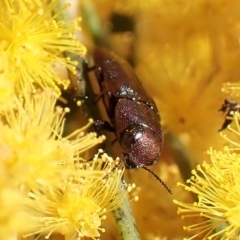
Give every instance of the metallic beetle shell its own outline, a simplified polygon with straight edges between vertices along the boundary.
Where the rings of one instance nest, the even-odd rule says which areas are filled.
[[[137,76],[130,65],[123,59],[112,52],[109,51],[102,48],[96,48],[93,54],[93,59],[96,66],[96,74],[99,82],[100,88],[103,93],[103,101],[112,125],[115,131],[116,137],[123,149],[124,161],[127,168],[132,168],[151,165],[157,161],[160,155],[163,142],[163,134],[160,122],[160,116],[156,106],[152,98],[147,94]],[[137,140],[127,149],[124,143],[125,140],[128,141],[123,134],[130,135],[132,132]]]

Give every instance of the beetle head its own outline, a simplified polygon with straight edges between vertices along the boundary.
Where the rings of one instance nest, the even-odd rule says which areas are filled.
[[[135,124],[134,126],[130,126],[121,133],[120,138],[120,144],[122,148],[123,152],[123,159],[125,166],[129,169],[134,168],[151,165],[155,163],[158,159],[161,151],[162,141],[158,135],[150,128],[145,125],[139,124]]]

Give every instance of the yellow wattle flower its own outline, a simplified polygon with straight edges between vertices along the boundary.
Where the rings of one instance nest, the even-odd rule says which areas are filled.
[[[187,181],[187,185],[179,183],[184,189],[197,195],[197,201],[193,203],[185,203],[175,200],[173,202],[179,206],[178,213],[182,215],[183,218],[190,218],[203,217],[203,221],[189,226],[184,226],[185,231],[192,232],[192,237],[186,238],[187,240],[200,238],[203,239],[219,239],[232,240],[239,239],[240,225],[240,206],[239,208],[240,198],[239,190],[240,188],[240,178],[239,174],[240,164],[240,156],[239,152],[240,148],[239,140],[240,134],[240,128],[239,123],[240,117],[239,113],[234,113],[233,118],[233,123],[228,128],[230,131],[228,135],[221,134],[228,142],[229,146],[225,146],[222,151],[216,151],[211,148],[207,153],[210,159],[209,163],[205,162],[197,166],[196,170],[192,170],[192,177]]]
[[[226,149],[222,152],[210,149],[208,153],[212,162],[209,164],[205,162],[201,165],[198,165],[196,170],[192,172],[193,176],[186,182],[191,186],[188,186],[178,183],[188,191],[192,192],[198,196],[198,201],[193,203],[194,204],[180,202],[176,200],[173,202],[180,206],[178,212],[184,218],[189,218],[204,217],[205,220],[199,223],[193,225],[185,226],[184,229],[189,232],[193,232],[191,237],[185,239],[194,239],[199,236],[203,236],[202,239],[223,239],[230,240],[238,239],[240,227],[239,222],[239,207],[240,197],[239,192],[240,184],[240,180],[238,171],[240,166],[240,155],[238,154],[231,153]]]
[[[45,238],[49,238],[53,232],[57,232],[63,234],[66,240],[79,239],[83,237],[89,237],[93,239],[96,239],[100,237],[100,233],[106,231],[101,225],[106,216],[105,214],[119,207],[129,191],[131,191],[134,185],[121,184],[121,180],[124,169],[118,168],[118,163],[104,153],[100,159],[97,154],[94,159],[86,165],[82,163],[82,167],[75,172],[74,177],[71,177],[65,180],[60,187],[45,186],[41,186],[29,193],[29,197],[26,201],[26,205],[33,214],[32,218],[36,223],[37,228],[25,236],[37,234],[45,235]],[[92,174],[87,176],[81,174],[84,172],[79,170],[89,171]],[[102,176],[97,173],[101,170]]]
[[[11,177],[8,172],[4,163],[0,161],[0,176],[1,174],[0,183],[0,206],[1,210],[0,217],[0,239],[9,240],[16,239],[17,233],[22,233],[30,229],[31,229],[31,224],[29,221],[28,214],[25,210],[23,204],[24,200],[24,196],[16,187],[13,182]],[[25,223],[28,222],[28,224]]]
[[[8,108],[14,100],[14,96],[13,92],[15,81],[15,74],[11,73],[1,73],[1,69],[0,71],[0,106],[0,110],[1,112],[4,108]],[[1,55],[0,58],[1,60]]]
[[[11,78],[12,83],[12,73],[14,73],[14,84],[12,89],[12,93],[21,94],[24,86],[31,86],[32,91],[37,86],[46,87],[50,87],[59,94],[59,86],[62,85],[65,89],[68,85],[70,80],[59,77],[53,70],[54,64],[59,63],[68,68],[70,71],[75,72],[76,62],[63,56],[63,51],[71,52],[81,56],[85,54],[86,50],[84,46],[76,39],[75,32],[80,30],[79,24],[80,18],[66,22],[63,20],[57,20],[58,15],[64,11],[69,5],[68,3],[54,15],[51,15],[59,1],[55,0],[50,4],[45,0],[40,1],[4,0],[0,2],[0,74],[4,74],[6,81],[8,81],[8,74]]]
[[[0,129],[1,133],[0,146],[0,159],[6,166],[9,173],[15,180],[17,184],[24,184],[30,188],[38,184],[57,184],[61,178],[69,174],[68,167],[72,168],[74,162],[80,159],[82,153],[94,146],[103,141],[104,137],[97,137],[95,133],[86,134],[85,131],[92,123],[92,119],[85,127],[77,130],[68,136],[62,137],[64,125],[64,118],[65,112],[59,108],[55,109],[56,95],[51,90],[40,93],[32,94],[26,93],[23,99],[15,98],[15,108],[11,108],[3,111],[3,115],[0,121]]]

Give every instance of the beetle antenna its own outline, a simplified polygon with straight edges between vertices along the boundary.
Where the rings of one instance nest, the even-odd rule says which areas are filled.
[[[151,173],[165,188],[171,195],[172,193],[172,191],[170,189],[163,180],[158,177],[155,173],[146,167],[144,166],[140,167],[147,171]]]

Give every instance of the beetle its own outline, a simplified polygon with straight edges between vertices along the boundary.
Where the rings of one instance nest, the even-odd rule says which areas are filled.
[[[156,163],[160,156],[164,138],[160,121],[161,121],[159,113],[153,99],[147,94],[137,76],[132,68],[125,60],[114,53],[99,47],[93,51],[93,60],[95,65],[94,69],[100,88],[101,92],[98,99],[102,98],[109,118],[110,122],[99,120],[95,121],[95,127],[98,129],[104,128],[103,129],[114,132],[119,143],[122,149],[123,159],[124,164],[127,169],[142,168],[152,173],[164,186],[170,193],[170,189],[166,185],[159,177],[146,167]]]
[[[240,112],[240,103],[237,102],[231,99],[225,99],[224,102],[219,110],[220,111],[221,111],[226,114],[224,123],[223,124],[220,130],[219,128],[219,131],[221,131],[227,128],[227,127],[232,121],[233,120],[228,118],[228,117],[232,117],[232,112],[235,111]]]

